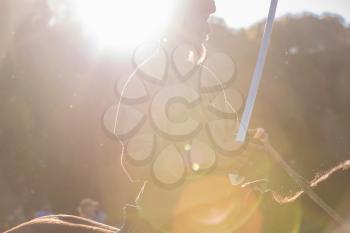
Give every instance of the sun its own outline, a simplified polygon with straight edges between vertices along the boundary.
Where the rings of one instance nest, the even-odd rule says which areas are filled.
[[[173,5],[174,0],[70,0],[73,5],[75,15],[80,22],[85,31],[94,38],[99,47],[106,48],[129,49],[136,46],[142,42],[159,36],[169,23],[174,6]]]

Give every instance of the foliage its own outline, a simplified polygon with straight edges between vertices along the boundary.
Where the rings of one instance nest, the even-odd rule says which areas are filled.
[[[42,198],[47,197],[52,200],[57,211],[73,213],[80,198],[87,196],[103,199],[109,213],[117,219],[121,219],[121,209],[125,202],[132,200],[138,187],[128,184],[118,165],[119,148],[104,135],[100,126],[100,118],[104,109],[113,101],[113,84],[126,63],[123,55],[97,54],[88,38],[80,30],[76,22],[68,17],[51,27],[48,23],[53,16],[49,8],[44,7],[36,9],[19,22],[11,41],[6,45],[0,44],[6,55],[0,64],[0,217],[4,217],[16,202],[24,202],[29,210],[36,207]],[[310,179],[319,171],[325,170],[349,157],[350,120],[350,91],[350,29],[341,17],[330,15],[317,16],[307,14],[295,16],[286,16],[278,20],[275,26],[263,79],[251,127],[261,126],[267,129],[273,143],[291,164],[305,176]],[[208,46],[209,50],[219,50],[231,54],[238,66],[237,88],[246,93],[250,82],[263,30],[263,22],[258,23],[250,28],[235,31],[227,27],[223,20],[216,19],[213,23],[213,31]],[[335,206],[345,194],[347,174],[337,177],[337,182],[327,182],[324,187],[334,189],[333,194],[326,196],[327,201]],[[277,166],[271,175],[275,187],[285,194],[296,187]],[[4,32],[0,37],[0,43],[6,43],[6,38]],[[3,20],[0,28],[5,30],[7,20]],[[0,7],[0,15],[7,9]],[[320,193],[325,194],[325,188]]]

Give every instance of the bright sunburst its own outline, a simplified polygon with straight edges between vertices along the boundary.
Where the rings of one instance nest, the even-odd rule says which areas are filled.
[[[161,32],[169,22],[173,7],[173,0],[71,0],[74,5],[75,13],[81,23],[86,31],[95,38],[99,46],[103,48],[107,48],[128,49],[142,42],[160,34]]]

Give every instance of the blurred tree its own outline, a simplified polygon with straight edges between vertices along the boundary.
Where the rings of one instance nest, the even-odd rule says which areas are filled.
[[[114,100],[112,86],[128,60],[121,54],[100,56],[93,52],[91,42],[80,30],[78,24],[67,15],[58,20],[47,1],[33,0],[24,3],[19,0],[0,1],[0,195],[0,217],[6,215],[11,207],[10,200],[21,199],[34,209],[41,198],[46,197],[52,200],[54,209],[60,212],[74,213],[79,199],[87,196],[102,200],[112,218],[121,220],[121,209],[125,202],[133,200],[138,187],[128,184],[118,164],[120,148],[105,137],[100,127],[100,118],[104,109]],[[349,157],[350,143],[350,109],[350,93],[348,89],[350,85],[350,29],[339,16],[330,15],[318,16],[308,14],[296,16],[286,16],[277,21],[252,123],[252,127],[262,126],[268,130],[273,143],[291,164],[310,180],[318,172],[329,168]],[[223,19],[214,19],[212,33],[208,46],[209,50],[218,50],[230,54],[237,64],[238,74],[236,88],[247,94],[263,30],[263,22],[258,23],[250,28],[237,31],[228,28]],[[334,195],[325,194],[325,188],[319,191],[334,206],[346,195],[345,185],[350,176],[346,175],[339,176],[337,182],[326,183],[324,187],[334,189]],[[296,189],[294,183],[277,166],[271,175],[273,185],[282,195]]]

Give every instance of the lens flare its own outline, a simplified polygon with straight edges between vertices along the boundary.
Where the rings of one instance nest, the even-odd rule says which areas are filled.
[[[133,48],[140,43],[158,36],[165,28],[169,22],[172,14],[173,4],[172,5],[173,0],[127,0],[71,0],[74,9],[75,15],[82,24],[84,30],[94,38],[100,47],[105,48],[115,48],[120,49]]]
[[[175,233],[179,232],[183,233],[192,232],[190,233],[201,232],[221,232],[230,233],[238,230],[241,232],[259,233],[262,226],[262,218],[259,206],[261,199],[261,195],[254,193],[247,189],[243,189],[231,186],[226,176],[207,176],[186,185],[183,189],[173,212],[172,226]]]

